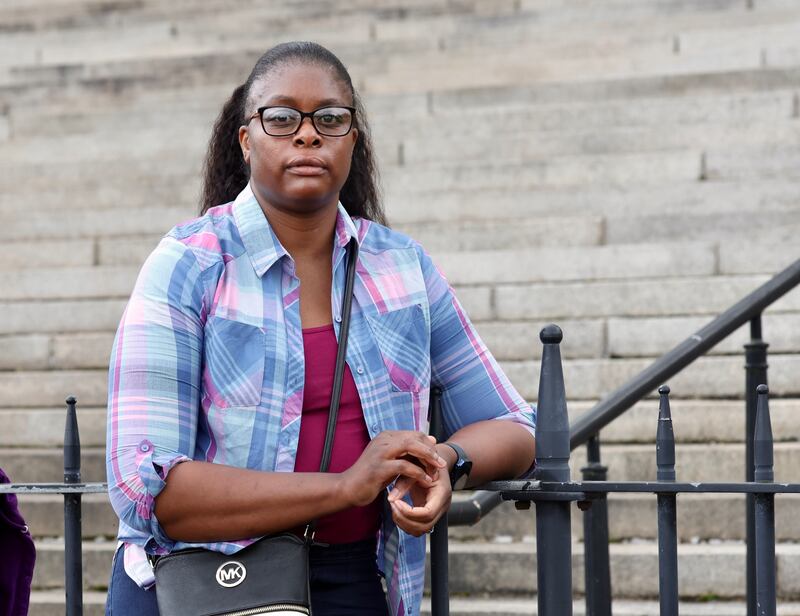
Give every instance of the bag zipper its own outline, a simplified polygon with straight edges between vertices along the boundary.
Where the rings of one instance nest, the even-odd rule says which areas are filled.
[[[309,609],[296,604],[279,604],[277,605],[265,606],[233,612],[226,612],[223,616],[255,616],[283,611],[289,611],[300,614],[310,614]]]

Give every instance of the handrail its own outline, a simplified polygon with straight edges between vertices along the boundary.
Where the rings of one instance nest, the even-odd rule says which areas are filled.
[[[668,380],[740,327],[761,313],[766,308],[800,283],[800,258],[706,325],[600,401],[570,426],[570,450],[574,449],[586,443],[588,439],[660,385]],[[497,492],[476,491],[471,499],[453,502],[448,515],[451,525],[471,525],[476,523],[500,504],[501,500]]]
[[[767,307],[800,283],[800,258],[713,320],[596,404],[593,408],[576,420],[570,428],[570,448],[575,449],[661,384],[668,380],[744,324],[760,314]]]

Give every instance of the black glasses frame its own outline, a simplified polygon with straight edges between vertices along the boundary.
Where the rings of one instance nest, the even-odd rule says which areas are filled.
[[[283,137],[294,136],[300,129],[306,116],[311,118],[312,125],[317,132],[322,136],[335,137],[345,137],[353,128],[356,109],[345,105],[326,105],[318,108],[310,112],[304,112],[298,109],[285,105],[260,106],[253,115],[248,118],[248,123],[254,119],[259,118],[260,123],[265,134],[275,137]],[[263,112],[268,109],[279,108],[289,109],[300,114],[300,120],[297,127],[294,132],[278,135],[274,135],[268,132],[263,121]],[[347,109],[351,114],[351,123],[346,133],[334,135],[324,132],[317,126],[314,116],[318,111],[330,108],[334,108]]]

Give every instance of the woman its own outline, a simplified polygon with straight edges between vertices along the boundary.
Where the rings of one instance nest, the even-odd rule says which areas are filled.
[[[418,243],[386,227],[376,188],[374,159],[364,112],[346,69],[331,52],[314,43],[285,43],[267,51],[224,107],[215,125],[207,157],[202,216],[172,229],[145,262],[117,332],[110,363],[107,465],[111,502],[120,518],[119,546],[113,567],[107,609],[110,614],[157,614],[152,572],[144,553],[163,554],[195,544],[230,555],[265,534],[297,528],[318,518],[317,541],[311,556],[311,599],[315,616],[339,614],[418,614],[423,585],[426,534],[450,506],[452,468],[465,469],[471,459],[470,485],[526,473],[534,460],[534,415],[484,346],[444,278]],[[333,372],[345,270],[345,246],[353,238],[359,246],[346,369],[330,472],[318,473]],[[443,388],[443,414],[448,443],[437,443],[426,435],[428,395],[433,384]]]

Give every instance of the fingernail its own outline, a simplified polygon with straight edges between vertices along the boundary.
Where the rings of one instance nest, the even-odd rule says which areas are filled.
[[[433,482],[433,480],[430,476],[426,475],[425,476],[426,480],[429,482]]]

